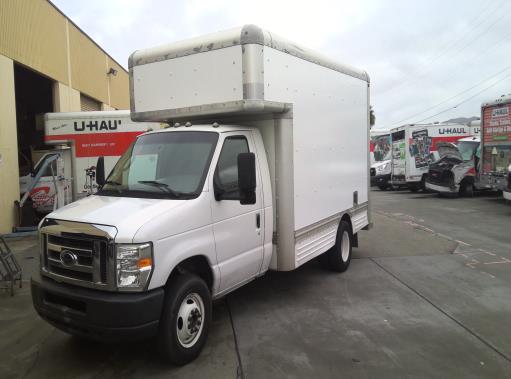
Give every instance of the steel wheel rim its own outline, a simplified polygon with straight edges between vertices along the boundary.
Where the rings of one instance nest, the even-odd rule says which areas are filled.
[[[204,304],[202,299],[197,293],[191,293],[184,298],[180,306],[176,321],[176,328],[178,340],[183,347],[188,348],[194,345],[201,335],[204,323]]]
[[[343,261],[343,262],[347,262],[349,257],[350,245],[349,235],[347,231],[344,231],[342,235],[341,246],[341,257]]]

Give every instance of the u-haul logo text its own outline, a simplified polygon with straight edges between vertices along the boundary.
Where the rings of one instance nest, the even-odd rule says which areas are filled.
[[[459,128],[453,127],[451,128],[445,128],[439,129],[439,134],[443,135],[448,134],[465,134],[466,132],[464,128],[463,127]]]
[[[500,107],[502,108],[498,108],[492,109],[492,113],[491,117],[493,118],[502,117],[507,117],[509,114],[509,108],[507,107]]]
[[[74,122],[74,130],[78,132],[89,131],[103,131],[116,130],[119,125],[121,125],[121,120],[113,120],[94,121],[92,120],[87,122],[85,121],[78,122]]]

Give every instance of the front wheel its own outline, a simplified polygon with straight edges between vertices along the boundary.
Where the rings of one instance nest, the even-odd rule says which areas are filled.
[[[346,271],[350,265],[352,253],[353,239],[349,224],[345,221],[341,221],[337,233],[335,245],[321,256],[321,260],[324,266],[333,271],[342,272]]]
[[[205,282],[196,275],[188,274],[179,274],[171,280],[166,291],[164,307],[160,321],[160,327],[158,338],[159,349],[164,359],[176,365],[183,365],[192,361],[199,355],[206,341],[212,314],[211,294]]]
[[[462,185],[462,189],[461,192],[462,196],[467,197],[473,197],[474,195],[474,185],[471,183],[464,183],[466,184]]]

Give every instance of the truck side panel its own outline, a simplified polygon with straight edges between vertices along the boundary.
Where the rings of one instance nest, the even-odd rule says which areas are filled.
[[[242,47],[238,45],[199,54],[188,55],[177,59],[170,59],[133,67],[133,91],[138,94],[133,100],[137,112],[142,112],[196,106],[207,104],[239,100],[243,99],[242,66]]]
[[[293,145],[294,205],[294,229],[298,230],[352,208],[354,204],[354,192],[358,193],[358,205],[368,202],[368,189],[367,92],[366,82],[322,66],[317,65],[266,46],[264,50],[265,100],[293,103],[292,141],[284,141]]]

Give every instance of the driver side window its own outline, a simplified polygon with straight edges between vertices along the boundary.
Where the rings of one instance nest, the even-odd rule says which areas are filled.
[[[219,158],[215,172],[214,181],[215,181],[216,193],[220,194],[224,200],[239,200],[240,198],[238,182],[238,166],[237,161],[239,153],[245,153],[249,152],[248,142],[246,138],[242,136],[233,136],[225,139]]]

